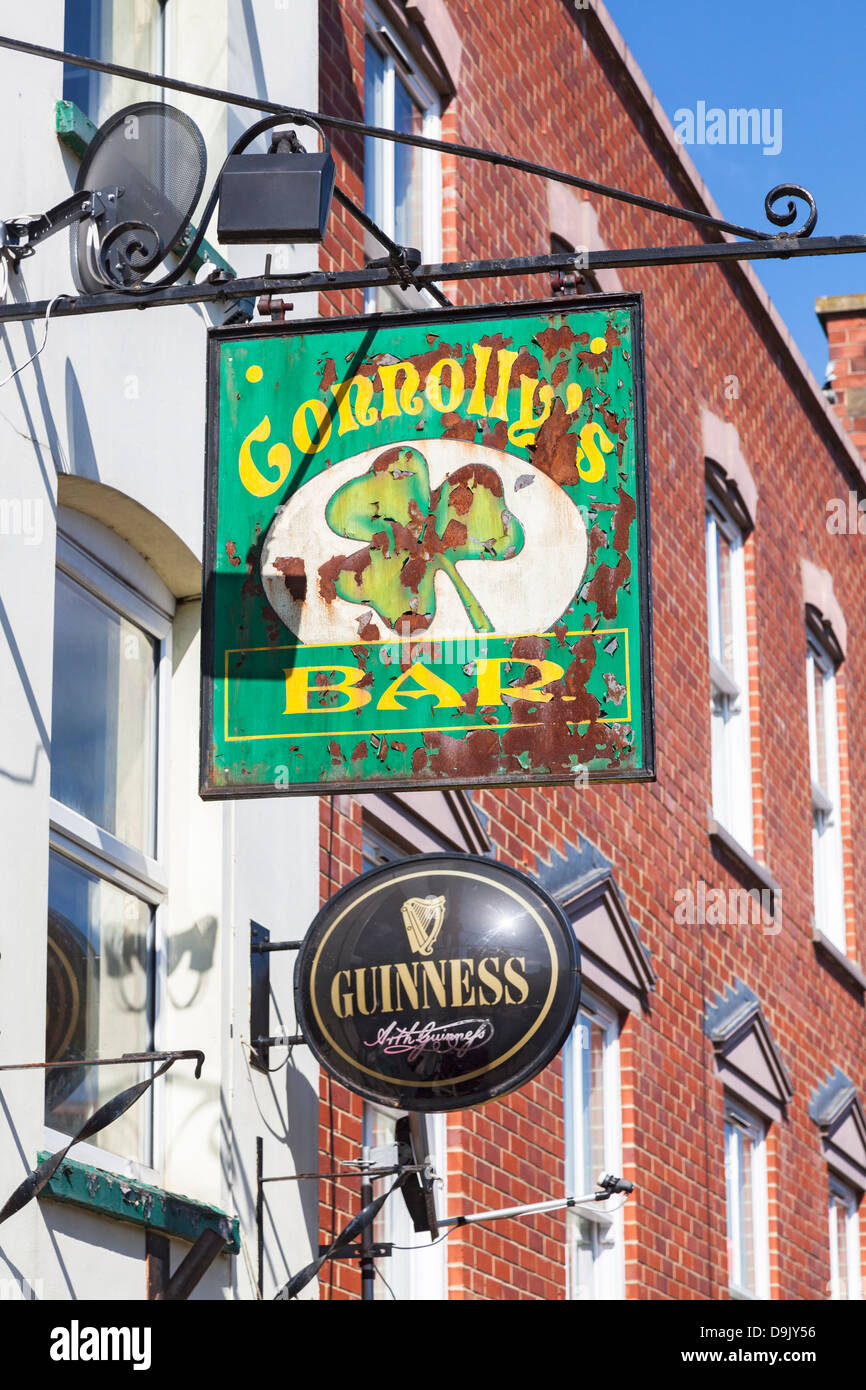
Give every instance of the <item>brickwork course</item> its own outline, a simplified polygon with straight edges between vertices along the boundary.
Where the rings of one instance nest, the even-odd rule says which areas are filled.
[[[793,1087],[793,1098],[767,1132],[770,1295],[781,1300],[828,1297],[827,1164],[808,1103],[834,1066],[866,1093],[864,996],[855,976],[813,944],[812,820],[807,715],[805,605],[801,561],[828,573],[847,626],[847,654],[839,676],[847,954],[860,969],[866,967],[866,757],[860,733],[866,723],[866,639],[862,604],[865,541],[826,527],[829,499],[865,495],[863,464],[750,271],[731,265],[620,271],[621,286],[645,297],[658,781],[647,786],[488,789],[471,794],[499,859],[539,876],[582,837],[606,858],[652,964],[656,983],[643,1008],[623,1014],[620,1047],[623,1173],[638,1189],[625,1208],[625,1293],[629,1299],[722,1299],[728,1297],[723,1083],[704,1024],[706,1007],[740,980],[755,994]],[[689,208],[708,210],[707,194],[602,7],[578,8],[558,0],[480,4],[446,0],[409,9],[446,11],[462,43],[456,93],[443,104],[442,137],[504,150]],[[757,886],[748,869],[721,852],[708,832],[712,790],[704,520],[705,468],[702,416],[704,410],[733,425],[757,489],[755,526],[745,542],[755,857],[781,885],[781,927],[676,923],[676,893],[701,881],[727,891]],[[562,1058],[519,1092],[500,1102],[449,1116],[449,1202],[452,1213],[543,1200],[565,1191]],[[443,259],[547,253],[553,233],[548,185],[541,179],[447,156],[443,160]],[[566,1296],[565,1217],[557,1213],[458,1233],[448,1242],[451,1299],[561,1299]],[[364,119],[364,0],[321,0],[320,105],[324,112]],[[361,870],[362,799],[339,797],[321,801],[322,901]],[[687,223],[598,197],[589,199],[602,241],[612,247],[699,242],[702,235]],[[359,1155],[362,1102],[322,1074],[320,1119],[322,1171]],[[444,287],[456,304],[486,304],[550,296],[547,277],[458,283]],[[363,264],[363,246],[356,224],[335,204],[322,264],[335,270]],[[327,1242],[358,1208],[358,1182],[321,1183],[321,1239]],[[334,134],[339,182],[357,202],[363,202],[363,140]],[[323,1299],[360,1297],[358,1263],[334,1260],[320,1279]],[[833,318],[830,332],[849,342],[852,372],[863,367],[863,311]],[[322,313],[361,311],[358,294],[323,299]],[[843,426],[864,426],[841,410]],[[733,210],[754,223],[755,209]]]

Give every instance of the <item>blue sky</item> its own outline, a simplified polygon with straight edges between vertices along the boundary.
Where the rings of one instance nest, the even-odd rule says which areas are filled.
[[[770,230],[763,213],[763,199],[772,186],[787,181],[810,189],[819,207],[815,236],[866,233],[866,4],[861,0],[798,0],[762,5],[753,0],[606,0],[610,14],[671,121],[678,109],[754,107],[781,110],[781,149],[777,155],[765,155],[760,144],[691,144],[687,150],[726,218],[744,225]],[[866,293],[866,255],[801,258],[785,262],[753,262],[753,266],[787,324],[820,384],[827,359],[826,339],[814,311],[814,300],[824,294]],[[668,241],[676,242],[677,223],[671,221]]]

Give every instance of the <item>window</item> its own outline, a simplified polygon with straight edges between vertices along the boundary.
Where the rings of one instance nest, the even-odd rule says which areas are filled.
[[[96,523],[61,510],[55,604],[53,683],[46,1060],[68,1061],[152,1050],[157,1014],[156,970],[160,909],[166,889],[159,804],[172,598],[133,550]],[[57,1069],[46,1074],[45,1121],[51,1130],[69,1136],[106,1099],[148,1074],[142,1066]],[[150,1093],[89,1143],[127,1163],[154,1167],[153,1105]],[[148,594],[119,577],[122,573],[149,590]]]
[[[841,823],[841,810],[836,668],[833,653],[813,630],[808,633],[806,680],[811,782],[814,903],[816,928],[844,954],[846,942]]]
[[[394,242],[420,250],[423,262],[434,263],[441,259],[441,158],[437,152],[365,136],[365,175],[364,204],[366,213]],[[376,8],[368,4],[365,46],[365,121],[376,126],[438,139],[440,135],[440,102],[437,94],[412,64]],[[366,290],[365,311],[406,308],[406,298],[392,287]],[[375,259],[387,253],[373,237],[367,243],[368,258]]]
[[[448,1255],[446,1238],[433,1243],[428,1232],[416,1232],[407,1207],[399,1192],[395,1192],[388,1200],[377,1218],[374,1229],[374,1241],[395,1245],[391,1257],[376,1261],[375,1299],[380,1300],[444,1300],[448,1298]],[[364,1108],[364,1142],[370,1149],[384,1151],[370,1156],[388,1166],[393,1160],[391,1151],[396,1142],[396,1123],[402,1112],[388,1111],[366,1102]],[[443,1114],[430,1114],[425,1118],[431,1151],[430,1156],[437,1175],[443,1182],[436,1190],[436,1208],[438,1216],[444,1216],[446,1209],[444,1182],[447,1166],[447,1117]],[[375,1185],[376,1194],[381,1191],[381,1181],[392,1181],[384,1178]]]
[[[65,9],[64,44],[66,51],[160,74],[166,72],[167,29],[171,5],[169,0],[67,0]],[[98,126],[111,114],[136,100],[155,99],[153,89],[126,79],[66,66],[63,77],[63,98],[74,102]]]
[[[621,1140],[618,1024],[614,1015],[590,999],[584,1000],[565,1050],[566,1143],[566,1195],[579,1196],[593,1192],[601,1172],[621,1172]],[[608,1204],[587,1203],[567,1210],[567,1285],[569,1298],[582,1300],[615,1299],[624,1297],[624,1281],[622,1219],[618,1211],[607,1211]]]
[[[370,822],[369,818],[365,816],[362,823],[362,868],[364,872],[376,867],[399,860],[410,851],[403,851],[394,839]]]
[[[861,1284],[859,1218],[858,1214],[859,1194],[838,1179],[832,1178],[830,1183],[829,1206],[830,1276],[830,1297],[834,1300],[858,1300],[862,1297]]]
[[[712,790],[714,819],[748,852],[752,852],[753,834],[748,692],[748,663],[743,534],[719,496],[709,491],[706,514],[706,546],[712,737]]]
[[[725,1163],[727,1218],[728,1281],[731,1297],[744,1299],[769,1297],[768,1218],[765,1136],[764,1125],[749,1113],[729,1103],[726,1108],[725,1127]]]

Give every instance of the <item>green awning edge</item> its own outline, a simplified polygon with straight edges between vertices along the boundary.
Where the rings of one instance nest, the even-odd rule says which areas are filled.
[[[79,159],[83,156],[98,128],[73,101],[59,100],[55,102],[55,129],[60,143]],[[207,261],[235,276],[235,270],[205,238],[190,264],[190,269],[195,272]],[[195,233],[195,229],[191,224],[185,234],[173,249],[174,254],[183,255]]]
[[[214,1230],[225,1236],[225,1253],[238,1255],[240,1247],[238,1218],[229,1216],[222,1210],[190,1198],[67,1158],[59,1167],[40,1195],[40,1200],[53,1200],[84,1208],[96,1214],[160,1232],[193,1243],[205,1229]],[[47,1150],[37,1155],[37,1164],[51,1156]]]

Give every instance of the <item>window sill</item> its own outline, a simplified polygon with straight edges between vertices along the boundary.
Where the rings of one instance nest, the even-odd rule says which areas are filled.
[[[708,822],[708,833],[711,840],[732,858],[763,886],[772,890],[774,894],[781,892],[781,885],[766,865],[759,862],[744,848],[736,838],[717,821],[711,818]]]
[[[87,1209],[95,1214],[157,1231],[193,1243],[206,1228],[219,1232],[225,1239],[224,1253],[235,1255],[240,1251],[238,1217],[231,1218],[219,1209],[186,1197],[66,1158],[61,1164],[40,1195],[40,1200],[52,1200]],[[36,1161],[40,1163],[50,1155],[41,1151]]]
[[[817,927],[813,927],[813,943],[817,952],[822,954],[848,975],[861,991],[866,991],[866,974]]]

